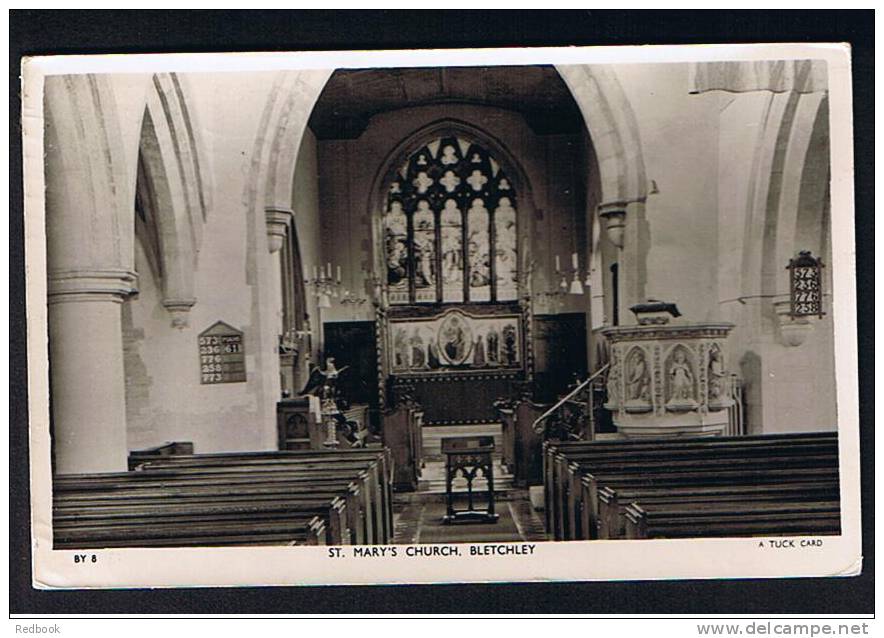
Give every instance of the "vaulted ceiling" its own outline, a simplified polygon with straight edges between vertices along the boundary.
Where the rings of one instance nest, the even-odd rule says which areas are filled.
[[[310,119],[310,127],[319,139],[350,139],[358,137],[365,129],[371,117],[380,113],[413,106],[450,103],[480,104],[520,112],[536,134],[578,133],[583,125],[581,114],[568,88],[553,66],[512,66],[508,67],[454,67],[434,68],[342,69],[333,74],[319,98]]]

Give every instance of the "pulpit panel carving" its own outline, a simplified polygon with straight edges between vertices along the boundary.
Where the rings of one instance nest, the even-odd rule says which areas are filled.
[[[602,332],[610,342],[611,366],[606,383],[607,397],[604,407],[614,413],[614,421],[620,431],[629,434],[649,434],[720,433],[726,424],[726,409],[733,404],[725,355],[725,340],[732,326],[728,324],[685,324],[681,325],[643,325],[608,328]]]
[[[694,353],[685,345],[680,343],[672,347],[666,359],[665,369],[666,381],[666,408],[671,411],[678,412],[690,411],[699,407],[697,400],[697,378]]]
[[[636,413],[652,411],[650,366],[645,349],[636,345],[629,352],[626,358],[626,388],[625,407],[626,411]]]

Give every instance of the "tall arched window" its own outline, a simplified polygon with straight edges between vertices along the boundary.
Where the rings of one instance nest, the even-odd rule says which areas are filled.
[[[517,201],[513,185],[496,160],[480,145],[460,137],[449,136],[439,138],[413,152],[390,180],[383,222],[384,250],[390,303],[399,305],[431,303],[496,302],[514,301],[518,298]]]

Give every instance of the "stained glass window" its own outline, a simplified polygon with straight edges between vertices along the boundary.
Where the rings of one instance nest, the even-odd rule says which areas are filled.
[[[413,216],[413,268],[416,302],[436,301],[436,249],[435,216],[427,200],[421,200]]]
[[[390,179],[383,221],[384,251],[390,304],[406,304],[515,301],[518,297],[518,270],[516,194],[511,181],[485,148],[464,138],[450,136],[438,138],[416,150]],[[502,353],[502,337],[495,334],[491,344],[496,352],[499,340]]]

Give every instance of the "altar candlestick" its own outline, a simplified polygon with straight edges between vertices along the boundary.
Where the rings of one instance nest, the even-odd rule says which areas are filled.
[[[560,272],[560,260],[558,255],[556,255],[555,258],[555,269],[557,273]]]
[[[337,275],[336,279],[339,284],[341,281],[341,266],[339,265],[338,264],[336,273]]]
[[[572,266],[574,270],[578,270],[578,256],[576,252],[572,254]]]

